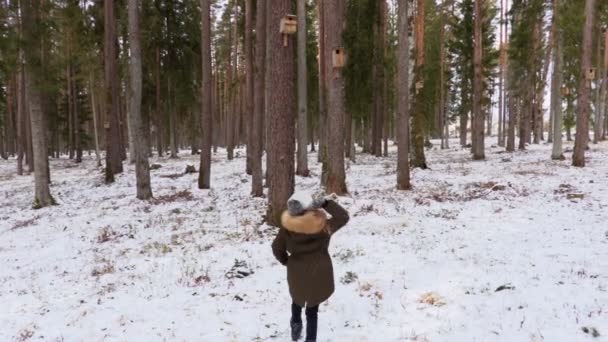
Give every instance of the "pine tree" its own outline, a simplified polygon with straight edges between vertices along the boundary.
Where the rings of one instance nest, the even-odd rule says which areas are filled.
[[[42,17],[44,13],[44,7],[39,0],[25,0],[21,1],[22,18],[23,22],[24,60],[25,91],[29,109],[32,132],[32,143],[35,167],[35,196],[33,205],[35,209],[57,204],[51,195],[49,186],[50,180],[50,174],[48,160],[48,153],[46,137],[46,122],[44,109],[42,105],[42,93],[41,88],[44,71],[40,46],[40,41],[44,36],[44,26]]]
[[[267,63],[266,76],[268,91],[273,96],[268,96],[267,111],[268,115],[267,130],[268,181],[269,185],[268,209],[266,219],[269,224],[279,226],[281,213],[286,209],[287,200],[294,190],[294,162],[295,146],[294,142],[295,130],[296,97],[294,41],[290,36],[288,40],[288,46],[284,46],[284,37],[272,24],[279,23],[286,13],[292,13],[291,0],[273,0],[268,2],[268,19],[269,28],[267,32]]]
[[[341,195],[346,194],[347,190],[345,181],[344,152],[344,137],[345,125],[344,114],[345,110],[344,97],[344,78],[342,74],[342,67],[333,64],[334,54],[344,54],[343,48],[342,36],[345,19],[346,9],[344,0],[337,0],[324,3],[324,16],[326,32],[325,39],[326,49],[324,57],[325,59],[325,74],[327,85],[327,171],[326,192]]]
[[[590,101],[590,83],[587,75],[591,66],[592,39],[593,28],[595,16],[595,0],[585,0],[585,22],[583,34],[583,46],[581,54],[581,71],[579,85],[579,96],[577,100],[577,115],[576,134],[572,166],[585,167],[585,150],[587,147],[588,141]]]
[[[306,52],[307,40],[307,21],[306,0],[297,0],[297,59],[297,85],[298,99],[297,150],[297,167],[296,174],[305,177],[309,176],[307,148],[308,128],[308,106],[307,91],[307,56]]]
[[[202,75],[201,98],[201,123],[202,131],[200,161],[198,185],[200,189],[210,189],[212,130],[212,92],[211,47],[211,25],[210,0],[201,0],[201,45]]]
[[[409,135],[410,129],[409,120],[409,89],[408,85],[409,81],[409,37],[408,6],[409,0],[399,0],[398,7],[398,39],[397,92],[397,106],[398,110],[397,123],[397,141],[398,145],[397,178],[397,188],[400,190],[406,190],[411,188],[410,180],[409,159]]]

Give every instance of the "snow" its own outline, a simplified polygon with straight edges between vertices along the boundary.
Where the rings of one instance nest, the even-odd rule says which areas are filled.
[[[334,236],[330,247],[334,262],[336,293],[320,308],[318,341],[606,341],[608,326],[608,143],[589,146],[587,168],[570,167],[570,152],[566,161],[550,161],[550,144],[531,145],[528,151],[508,154],[495,147],[487,149],[487,162],[472,162],[466,149],[428,150],[429,170],[413,170],[413,191],[395,191],[395,150],[387,159],[358,154],[358,161],[347,165],[347,181],[351,196],[338,199],[351,213],[351,222]],[[289,301],[285,269],[274,260],[269,246],[276,231],[262,223],[266,200],[250,197],[250,179],[246,176],[244,152],[240,149],[235,160],[228,162],[223,150],[213,156],[212,191],[197,190],[197,174],[183,174],[187,164],[199,165],[196,158],[183,151],[180,159],[152,158],[163,167],[151,172],[155,202],[136,201],[133,165],[125,164],[126,170],[113,185],[105,185],[93,157],[86,157],[80,166],[66,159],[51,160],[52,191],[60,206],[32,210],[33,176],[15,176],[15,160],[0,161],[0,341],[288,341]],[[309,155],[313,178],[296,178],[298,190],[317,192],[320,169],[315,154]],[[593,328],[601,335],[592,338]]]

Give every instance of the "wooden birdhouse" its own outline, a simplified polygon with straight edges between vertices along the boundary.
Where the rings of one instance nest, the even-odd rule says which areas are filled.
[[[596,69],[594,68],[589,68],[586,72],[586,79],[589,80],[594,80],[595,78],[596,73]]]
[[[280,24],[280,33],[287,35],[292,35],[296,33],[297,31],[297,18],[295,15],[287,14],[281,19]]]
[[[561,88],[561,92],[563,96],[566,96],[570,94],[570,92],[569,88],[564,86],[564,87]]]
[[[332,55],[333,67],[336,68],[341,68],[345,67],[346,63],[346,54],[344,48],[337,48],[333,50]]]

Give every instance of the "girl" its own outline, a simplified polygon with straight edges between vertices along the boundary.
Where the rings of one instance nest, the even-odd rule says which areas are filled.
[[[301,316],[302,308],[306,307],[305,313],[307,322],[306,331],[306,342],[315,342],[317,334],[317,316],[319,304],[328,299],[334,291],[334,282],[332,261],[328,251],[329,242],[332,235],[347,223],[349,219],[348,212],[330,198],[319,198],[312,201],[312,197],[296,193],[287,201],[288,210],[284,212],[281,219],[283,228],[279,231],[272,244],[272,248],[274,255],[279,262],[287,267],[287,276],[290,293],[293,301],[291,307],[292,314],[290,323],[292,340],[297,341],[301,336],[303,324]],[[330,214],[330,219],[321,208]]]

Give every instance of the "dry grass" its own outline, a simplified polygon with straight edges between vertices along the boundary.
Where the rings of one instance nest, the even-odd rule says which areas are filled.
[[[151,201],[155,204],[162,204],[169,203],[181,200],[185,201],[189,201],[193,200],[193,196],[191,192],[188,190],[184,190],[172,194],[160,196]]]
[[[428,292],[423,294],[422,294],[418,301],[420,303],[426,304],[437,307],[442,306],[446,304],[445,299],[436,293],[434,292]]]
[[[11,231],[12,231],[30,226],[37,222],[37,221],[40,217],[41,216],[36,216],[32,218],[26,220],[18,221],[8,230]]]
[[[97,237],[97,242],[99,243],[103,243],[115,240],[118,236],[116,232],[112,230],[110,226],[105,226],[107,227],[102,228],[99,233]]]
[[[91,275],[95,277],[99,277],[103,275],[108,274],[114,273],[115,269],[114,264],[110,261],[108,260],[104,260],[102,264],[92,270]]]

